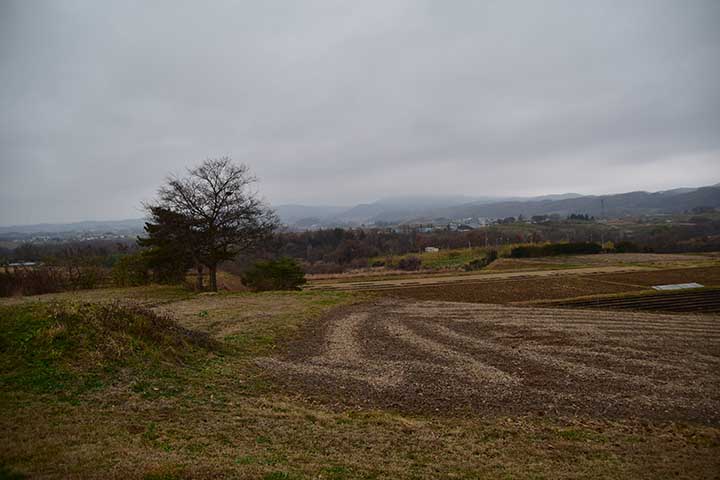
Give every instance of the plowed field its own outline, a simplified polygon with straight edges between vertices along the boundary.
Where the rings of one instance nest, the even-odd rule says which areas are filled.
[[[384,300],[343,310],[327,318],[291,344],[285,354],[259,361],[288,390],[323,403],[351,406],[386,407],[403,411],[424,411],[454,414],[579,414],[599,417],[697,421],[715,425],[720,423],[720,317],[712,315],[677,315],[520,307],[444,302],[416,302]]]

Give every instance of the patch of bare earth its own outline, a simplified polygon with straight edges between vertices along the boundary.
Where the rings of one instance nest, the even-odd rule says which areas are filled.
[[[593,417],[694,421],[712,425],[720,424],[720,316],[664,315],[641,313],[528,308],[462,303],[383,300],[336,312],[289,346],[284,355],[259,361],[274,378],[290,390],[321,402],[345,407],[380,407],[415,412],[439,412],[453,414],[516,414],[589,415]]]
[[[386,294],[395,297],[423,300],[463,302],[496,303],[557,299],[563,299],[588,295],[621,293],[631,291],[643,291],[645,287],[631,285],[614,281],[610,282],[602,281],[590,276],[568,275],[559,275],[553,277],[504,279],[482,282],[458,282],[454,284],[450,284],[427,286],[417,286],[385,290]]]
[[[680,283],[697,282],[707,286],[716,285],[720,285],[720,266],[712,266],[710,267],[688,268],[641,272],[617,273],[608,273],[595,276],[596,279],[604,281],[621,282],[647,286],[676,283]]]
[[[523,260],[529,263],[563,264],[569,262],[584,265],[633,264],[640,263],[667,263],[676,262],[693,263],[713,260],[712,255],[699,255],[656,253],[614,253],[610,254],[601,254],[547,257],[528,259]]]

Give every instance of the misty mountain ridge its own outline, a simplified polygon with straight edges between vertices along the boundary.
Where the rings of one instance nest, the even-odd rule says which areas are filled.
[[[111,220],[93,220],[64,223],[46,223],[27,225],[22,225],[0,226],[0,234],[16,233],[31,234],[46,234],[76,232],[101,233],[111,232],[115,233],[122,232],[127,233],[142,232],[145,223],[145,219],[139,218],[133,219]]]
[[[455,219],[474,218],[498,218],[557,214],[562,216],[577,213],[614,218],[632,215],[671,213],[679,213],[701,206],[720,208],[720,183],[711,186],[695,188],[678,188],[655,192],[638,191],[607,195],[583,195],[575,193],[556,194],[533,197],[507,197],[448,195],[409,195],[386,197],[374,202],[350,206],[283,204],[274,207],[282,223],[291,229],[303,230],[317,228],[366,226],[392,224],[430,223]],[[67,223],[47,223],[31,225],[0,226],[0,234],[47,234],[71,232],[85,232],[142,233],[145,219],[132,219],[101,221],[87,221]]]
[[[438,219],[492,218],[558,214],[563,216],[575,213],[581,213],[594,216],[619,217],[630,215],[669,213],[679,213],[700,206],[720,207],[720,183],[709,187],[691,188],[679,188],[655,192],[639,191],[607,195],[583,195],[575,193],[556,194],[533,197],[486,197],[448,196],[404,196],[384,198],[373,203],[361,204],[326,216],[309,215],[297,222],[287,222],[280,213],[280,218],[291,228],[304,229],[337,226],[352,226],[382,224],[432,223]],[[298,208],[294,212],[299,215],[302,211]],[[282,212],[282,205],[277,210]]]

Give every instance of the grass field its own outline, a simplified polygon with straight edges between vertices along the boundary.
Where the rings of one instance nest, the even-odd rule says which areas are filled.
[[[720,467],[720,318],[716,315],[678,315],[514,307],[481,304],[386,299],[373,292],[314,290],[294,292],[195,294],[173,287],[143,287],[58,294],[0,300],[0,478],[247,479],[425,479],[716,478]],[[649,271],[630,271],[636,289],[656,280]],[[705,280],[714,279],[718,270],[695,268]],[[624,280],[611,277],[600,288],[622,286]],[[528,295],[521,287],[509,297]],[[502,287],[506,280],[487,283]]]
[[[442,249],[438,252],[423,252],[401,255],[371,258],[369,262],[370,265],[378,261],[390,262],[392,265],[396,265],[403,258],[414,256],[421,259],[423,268],[432,269],[458,269],[472,261],[484,258],[489,248],[479,247],[474,248],[452,249],[448,250]]]
[[[691,254],[654,254],[650,253],[606,254],[525,258],[521,259],[502,257],[481,270],[465,272],[461,267],[474,259],[484,258],[484,248],[451,250],[432,253],[416,254],[423,258],[435,268],[421,271],[404,271],[382,268],[365,269],[337,274],[317,274],[308,276],[309,286],[325,286],[345,283],[368,282],[397,279],[410,279],[455,276],[470,276],[508,272],[536,272],[550,270],[568,270],[584,268],[617,267],[629,268],[634,267],[646,269],[669,269],[720,266],[720,257],[713,253]],[[393,257],[395,262],[403,257]]]

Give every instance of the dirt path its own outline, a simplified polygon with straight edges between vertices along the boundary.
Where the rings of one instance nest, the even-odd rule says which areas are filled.
[[[488,414],[540,413],[585,414],[602,417],[628,417],[697,421],[709,424],[720,424],[720,315],[660,315],[640,313],[526,308],[479,304],[384,300],[336,313],[290,345],[285,355],[260,360],[271,376],[292,391],[340,408],[379,407],[411,411]]]

